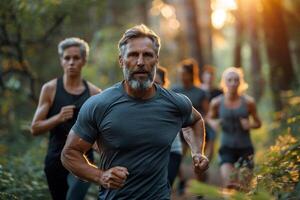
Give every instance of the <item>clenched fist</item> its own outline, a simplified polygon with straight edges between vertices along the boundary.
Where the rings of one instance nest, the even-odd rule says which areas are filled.
[[[199,153],[200,154],[196,154],[192,155],[193,162],[194,166],[194,170],[196,174],[200,176],[200,175],[208,169],[209,165],[209,161],[207,157]]]
[[[118,166],[116,167],[114,167],[102,172],[100,175],[100,183],[104,188],[111,189],[118,189],[123,187],[127,178],[129,174],[127,168]]]
[[[65,106],[61,108],[59,115],[59,119],[61,123],[73,118],[74,113],[75,105],[67,105],[69,106]]]

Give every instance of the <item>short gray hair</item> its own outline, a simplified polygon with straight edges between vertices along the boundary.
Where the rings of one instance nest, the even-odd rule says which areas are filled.
[[[58,53],[60,57],[62,57],[65,49],[75,46],[75,47],[79,47],[80,49],[81,56],[86,59],[88,57],[89,53],[89,45],[83,40],[79,38],[73,37],[69,38],[67,38],[61,41],[58,46]]]
[[[119,52],[120,55],[124,55],[125,49],[125,47],[129,40],[135,38],[147,37],[148,38],[153,42],[154,48],[156,55],[159,55],[160,48],[161,44],[159,36],[153,31],[143,24],[139,25],[137,25],[127,30],[126,31],[123,35],[118,44]]]

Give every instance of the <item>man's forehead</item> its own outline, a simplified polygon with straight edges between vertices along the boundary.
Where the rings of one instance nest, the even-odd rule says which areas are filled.
[[[133,38],[128,40],[126,46],[128,51],[129,49],[132,50],[143,50],[141,49],[153,50],[154,52],[154,44],[152,40],[150,38],[146,37],[140,37],[136,38]]]

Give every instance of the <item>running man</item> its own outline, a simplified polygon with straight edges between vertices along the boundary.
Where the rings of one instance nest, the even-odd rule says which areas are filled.
[[[182,95],[171,92],[153,83],[158,61],[160,45],[160,39],[154,32],[144,25],[140,25],[127,30],[119,42],[119,62],[123,72],[124,80],[88,100],[81,109],[77,120],[70,133],[61,156],[62,162],[65,167],[77,176],[83,179],[100,185],[99,200],[124,199],[163,200],[170,199],[170,189],[168,181],[168,166],[171,144],[182,127],[191,126],[196,134],[187,134],[185,137],[191,149],[195,173],[200,174],[208,168],[208,159],[203,155],[205,127],[202,117],[192,106],[188,98]],[[88,163],[83,155],[91,148],[95,141],[101,148],[101,159],[99,168]]]
[[[89,47],[86,42],[78,38],[67,38],[59,43],[58,47],[58,51],[62,68],[63,68],[63,76],[52,80],[44,84],[42,88],[37,109],[33,118],[31,129],[32,134],[35,136],[50,132],[49,142],[47,154],[45,161],[45,169],[44,169],[47,179],[48,185],[51,195],[54,200],[63,200],[67,199],[74,200],[83,200],[90,184],[80,180],[70,174],[63,166],[60,159],[60,155],[65,143],[70,130],[76,121],[79,110],[85,101],[92,95],[99,93],[100,89],[88,82],[82,79],[81,75],[81,71],[85,64],[89,53]],[[87,155],[91,162],[93,160],[92,152],[88,148]]]

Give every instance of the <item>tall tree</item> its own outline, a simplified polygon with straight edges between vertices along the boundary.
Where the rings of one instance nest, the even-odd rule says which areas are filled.
[[[187,0],[187,1],[183,3],[185,7],[186,11],[187,29],[186,28],[187,39],[190,46],[190,56],[197,60],[198,63],[200,68],[200,72],[201,74],[201,70],[204,65],[201,38],[201,32],[200,27],[198,21],[198,14],[199,12],[197,8],[198,8],[195,0]]]
[[[242,58],[241,53],[243,37],[243,26],[244,28],[243,19],[243,15],[241,9],[242,9],[241,4],[241,0],[236,0],[237,8],[234,12],[236,21],[235,26],[235,36],[234,55],[234,61],[233,66],[237,67],[241,67],[242,65]]]
[[[261,65],[261,59],[259,50],[260,48],[259,43],[260,43],[258,35],[258,28],[257,5],[255,1],[247,1],[245,5],[246,16],[247,18],[249,42],[251,50],[250,73],[251,71],[251,80],[253,88],[253,95],[257,102],[258,101],[259,101],[263,93],[264,86],[264,82],[262,74]]]
[[[149,1],[145,0],[141,1],[139,1],[138,7],[139,13],[141,17],[141,23],[148,25],[149,25],[149,17],[148,13],[149,7]]]
[[[289,41],[284,20],[282,5],[282,0],[262,0],[263,12],[263,24],[265,35],[265,39],[267,52],[270,68],[270,85],[273,96],[273,99],[275,110],[281,110],[282,106],[282,101],[280,97],[280,92],[284,90],[288,90],[292,88],[292,87],[295,82],[295,77],[288,43]]]
[[[205,21],[206,37],[207,42],[205,46],[206,51],[205,60],[205,64],[209,64],[212,65],[213,63],[213,40],[212,38],[213,34],[213,30],[211,18],[212,12],[211,4],[211,0],[206,0],[202,3],[204,3],[205,11],[205,18],[204,16]]]

